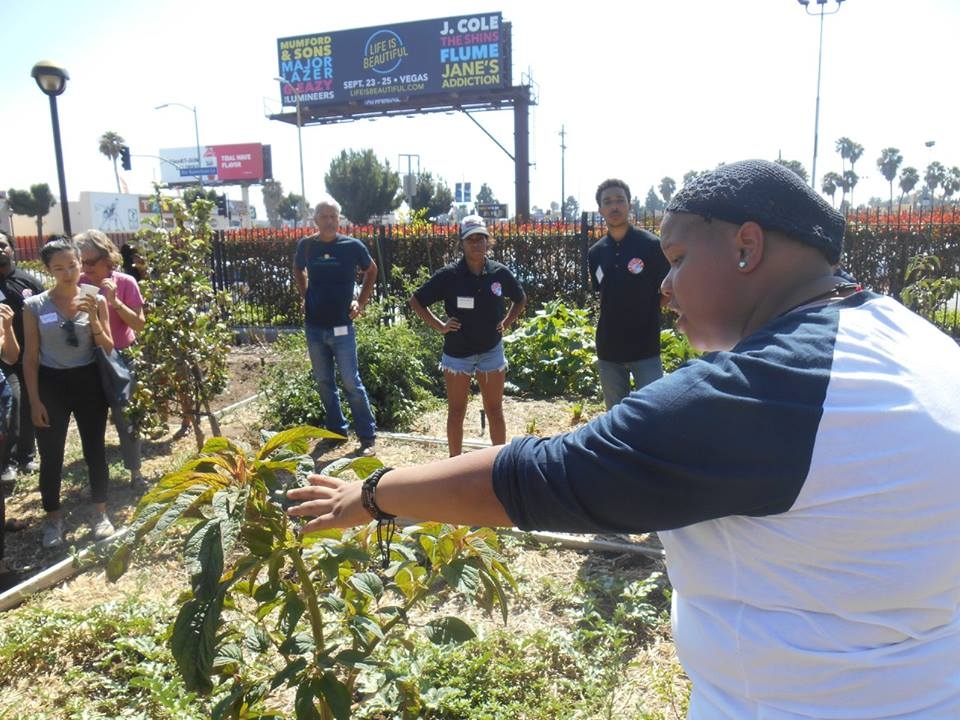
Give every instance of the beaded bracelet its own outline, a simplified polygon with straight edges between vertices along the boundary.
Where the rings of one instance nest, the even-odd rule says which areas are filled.
[[[377,520],[377,542],[382,568],[386,569],[389,565],[390,545],[396,531],[395,516],[380,509],[376,502],[375,496],[378,483],[383,476],[393,468],[384,466],[376,469],[363,481],[361,493],[361,503],[373,519]]]

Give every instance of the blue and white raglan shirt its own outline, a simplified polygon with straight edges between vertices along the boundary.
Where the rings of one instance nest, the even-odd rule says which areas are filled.
[[[689,718],[697,720],[866,720],[955,720],[960,717],[960,349],[955,342],[890,298],[863,291],[844,300],[786,313],[726,352],[710,353],[633,394],[600,418],[575,432],[549,439],[521,438],[508,445],[495,460],[494,489],[513,521],[520,527],[582,532],[660,531],[673,587],[674,639],[693,686]]]

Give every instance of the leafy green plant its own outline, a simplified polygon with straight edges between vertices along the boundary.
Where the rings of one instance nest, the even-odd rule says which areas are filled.
[[[660,348],[661,358],[665,373],[669,373],[675,370],[686,361],[697,357],[701,354],[691,346],[686,336],[670,329],[663,329],[660,335]]]
[[[510,367],[507,377],[524,393],[537,397],[552,397],[568,395],[597,397],[599,384],[596,364],[594,326],[587,309],[569,307],[557,299],[548,303],[520,325],[516,330],[504,338],[505,353]]]
[[[948,311],[948,305],[960,292],[960,278],[942,276],[941,259],[935,255],[919,255],[911,258],[907,271],[908,284],[901,291],[901,299],[906,305],[945,331],[956,330],[957,310]]]
[[[263,408],[263,420],[267,427],[282,428],[304,425],[323,426],[324,412],[315,381],[312,376],[305,335],[302,331],[280,336],[272,346],[277,359],[266,366],[260,385]]]
[[[227,384],[227,356],[232,337],[226,323],[229,300],[225,293],[215,291],[211,284],[208,265],[211,243],[211,229],[208,221],[213,202],[197,198],[188,210],[183,201],[160,198],[164,210],[172,212],[174,220],[171,228],[164,227],[161,220],[155,220],[150,229],[138,233],[137,245],[150,267],[158,270],[142,286],[147,311],[145,328],[138,334],[138,342],[129,348],[139,377],[126,413],[143,434],[164,428],[172,411],[188,417],[193,427],[198,449],[203,445],[204,435],[200,422],[202,415],[208,419],[213,435],[220,435],[218,422],[210,409],[210,402]]]
[[[296,427],[270,436],[259,450],[251,451],[224,438],[211,438],[196,457],[165,477],[141,499],[128,534],[107,565],[107,576],[114,581],[128,569],[134,549],[179,527],[186,529],[183,550],[191,579],[172,630],[171,648],[186,689],[204,694],[217,692],[223,695],[211,713],[213,718],[287,717],[343,720],[352,716],[352,706],[381,691],[363,683],[369,668],[387,669],[378,658],[407,652],[410,611],[449,590],[474,601],[490,612],[497,605],[506,620],[506,586],[515,584],[500,555],[497,535],[490,530],[432,524],[405,526],[396,538],[383,573],[371,571],[372,555],[378,559],[377,523],[346,531],[328,531],[302,537],[284,510],[284,489],[303,481],[313,462],[306,454],[308,440],[334,435],[318,428]],[[460,642],[474,635],[460,618],[447,616],[427,624],[427,632],[434,642]],[[324,471],[334,476],[350,471],[362,479],[382,463],[374,458],[344,459]],[[412,707],[419,703],[419,690],[393,673],[384,678]],[[286,691],[294,693],[292,713],[282,713],[277,696]]]

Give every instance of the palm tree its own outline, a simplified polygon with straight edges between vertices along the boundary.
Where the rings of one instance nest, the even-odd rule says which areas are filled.
[[[660,193],[665,203],[669,204],[670,201],[676,189],[676,183],[670,176],[666,176],[661,179],[659,186]]]
[[[843,178],[835,172],[830,171],[824,174],[822,178],[822,189],[823,193],[831,197],[831,204],[835,205],[835,194],[838,188],[842,187]]]
[[[846,170],[846,160],[850,158],[852,147],[855,143],[850,139],[846,137],[842,137],[837,140],[835,145],[836,151],[840,154],[842,162],[841,170],[843,174]]]
[[[125,144],[125,139],[118,134],[112,131],[106,131],[99,139],[99,152],[112,160],[114,169],[117,186],[117,193],[121,192],[120,182],[117,161],[121,153],[121,149]]]
[[[946,177],[946,168],[938,161],[934,161],[927,167],[924,178],[925,183],[930,192],[932,204],[934,197],[935,189],[943,183]]]
[[[953,166],[948,171],[943,181],[943,194],[944,200],[948,200],[955,192],[960,191],[960,167]]]
[[[903,160],[903,156],[897,148],[893,147],[889,147],[881,151],[881,155],[877,160],[877,165],[885,179],[888,181],[890,190],[889,212],[892,212],[893,184],[900,166]]]
[[[920,178],[917,169],[911,166],[907,166],[902,169],[900,173],[899,186],[901,190],[901,196],[898,204],[902,204],[904,195],[910,193],[918,183]]]
[[[858,175],[851,169],[843,172],[840,185],[842,192],[841,208],[846,212],[852,207],[852,192],[859,179]],[[851,198],[849,203],[846,198],[849,192]]]

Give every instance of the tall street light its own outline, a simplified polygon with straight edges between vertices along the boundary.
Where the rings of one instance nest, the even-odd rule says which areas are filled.
[[[192,112],[194,117],[195,135],[197,166],[197,181],[202,188],[203,184],[202,178],[203,176],[202,168],[201,149],[199,135],[197,113],[196,106],[191,106],[175,102],[160,104],[154,108],[158,110],[172,106],[184,108]]]
[[[301,206],[300,210],[301,220],[305,222],[304,214],[306,209],[302,137],[301,94],[289,81],[281,77],[277,76],[273,79],[282,84],[281,91],[287,90],[295,95],[296,101],[297,131],[301,192]]]
[[[31,74],[40,88],[49,98],[54,139],[55,151],[61,201],[61,209],[64,233],[68,236],[72,234],[69,216],[69,210],[65,179],[56,97],[64,92],[69,75],[65,69],[49,61],[40,61],[33,66]]]
[[[820,11],[811,11],[810,0],[797,0],[805,9],[807,14],[814,16],[819,15],[820,21],[817,81],[813,156],[811,176],[811,187],[816,188],[816,170],[818,147],[820,98],[820,89],[822,62],[823,32],[823,16],[838,13],[844,0],[835,0],[836,7],[830,12],[825,11],[828,0],[814,0]]]

